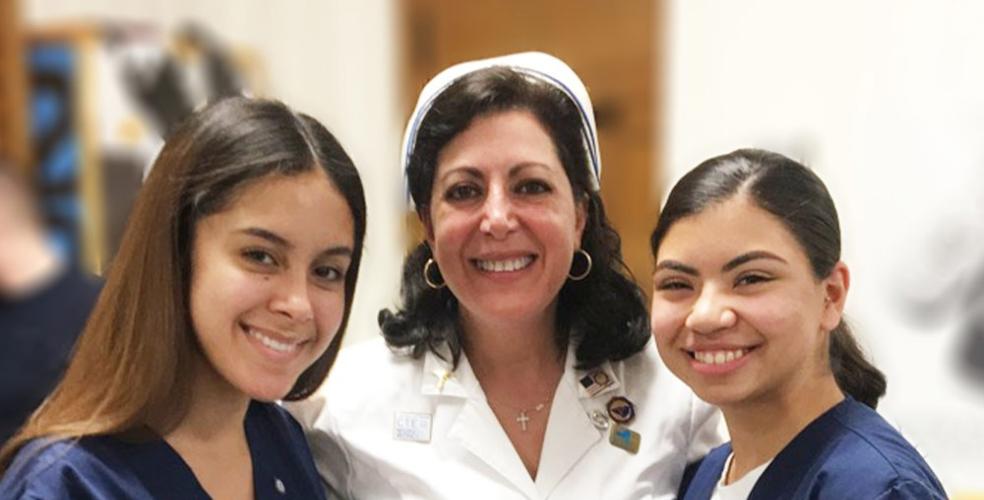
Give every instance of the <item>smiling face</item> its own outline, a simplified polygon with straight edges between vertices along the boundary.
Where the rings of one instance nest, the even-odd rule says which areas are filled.
[[[192,254],[192,272],[190,302],[192,322],[205,357],[216,373],[236,390],[252,398],[267,401],[278,400],[288,393],[301,373],[323,354],[337,332],[343,317],[345,302],[344,280],[353,252],[353,217],[345,200],[319,167],[295,176],[268,176],[244,187],[225,210],[202,219],[196,224]]]
[[[429,243],[445,281],[460,303],[464,313],[479,319],[535,319],[551,314],[558,293],[567,278],[575,250],[579,248],[585,221],[585,203],[576,203],[570,184],[549,134],[529,111],[510,110],[476,118],[469,127],[449,142],[439,154],[429,210],[424,218]]]
[[[801,245],[777,218],[747,200],[743,195],[738,195],[676,222],[669,230],[657,250],[651,325],[660,353],[669,368],[706,401],[724,407],[755,402],[781,400],[820,377],[828,376],[827,335],[839,322],[847,285],[847,269],[839,262],[829,278],[816,280]]]

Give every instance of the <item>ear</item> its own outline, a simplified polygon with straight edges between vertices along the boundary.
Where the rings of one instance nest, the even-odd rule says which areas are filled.
[[[848,267],[842,262],[837,262],[829,276],[823,280],[822,284],[825,295],[821,320],[821,327],[826,331],[832,331],[840,322],[843,315],[843,311],[850,283],[850,275]]]
[[[588,215],[589,195],[585,194],[584,196],[575,199],[575,221],[576,241],[580,243],[582,241],[583,233],[585,229]]]

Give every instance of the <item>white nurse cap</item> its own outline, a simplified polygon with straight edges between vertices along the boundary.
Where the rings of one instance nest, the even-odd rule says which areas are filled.
[[[465,62],[454,65],[442,71],[429,81],[421,92],[414,110],[409,120],[404,134],[401,151],[401,164],[407,196],[411,203],[407,169],[416,145],[417,135],[421,124],[437,98],[458,79],[471,73],[491,67],[505,67],[549,84],[563,91],[577,107],[582,123],[581,134],[584,147],[590,159],[593,174],[591,188],[596,191],[600,189],[601,164],[592,105],[586,88],[575,72],[563,61],[551,55],[540,52],[526,52],[485,59]]]

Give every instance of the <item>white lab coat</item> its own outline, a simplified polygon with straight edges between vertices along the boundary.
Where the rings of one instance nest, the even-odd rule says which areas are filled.
[[[325,385],[308,400],[287,405],[305,428],[320,473],[340,495],[360,499],[626,499],[673,498],[686,463],[704,455],[714,445],[722,442],[718,412],[698,398],[663,365],[651,340],[643,351],[623,361],[603,364],[602,368],[615,382],[592,397],[578,381],[588,372],[575,369],[573,349],[568,349],[565,372],[554,395],[536,479],[531,478],[488,404],[464,354],[456,371],[441,385],[441,374],[451,367],[431,352],[416,360],[392,353],[380,339],[343,349]],[[606,404],[614,396],[625,396],[635,405],[636,417],[627,426],[642,435],[638,454],[632,454],[609,443],[609,433],[591,418],[607,417]],[[395,438],[395,417],[411,414],[430,425],[430,436],[426,443]]]

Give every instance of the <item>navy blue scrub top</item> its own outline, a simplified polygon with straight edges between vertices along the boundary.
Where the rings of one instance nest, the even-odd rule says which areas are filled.
[[[747,500],[786,499],[794,500],[839,499],[947,499],[943,486],[919,453],[890,425],[875,411],[847,396],[843,401],[813,421],[790,442],[772,461],[755,484]],[[685,500],[708,500],[714,492],[732,449],[729,442],[710,452],[702,461],[688,466],[678,498]]]
[[[20,451],[0,483],[0,499],[206,499],[210,498],[181,457],[161,438],[138,443],[124,441],[115,436],[89,436],[76,441],[63,440],[42,448],[39,441],[32,441]],[[244,424],[253,467],[253,486],[256,499],[325,499],[324,490],[300,426],[288,413],[277,405],[252,401],[248,410]]]

